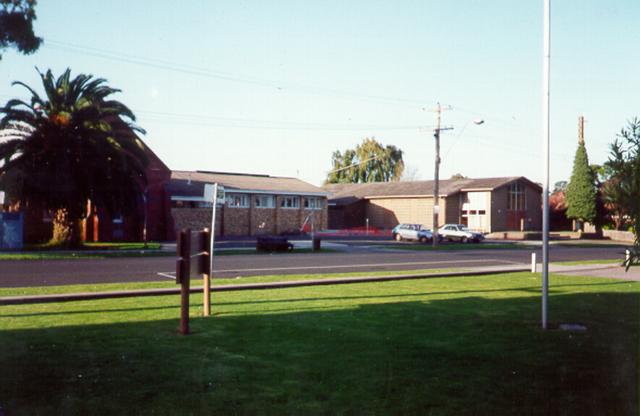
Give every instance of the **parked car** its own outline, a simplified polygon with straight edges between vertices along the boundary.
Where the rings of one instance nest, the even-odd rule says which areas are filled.
[[[470,231],[465,225],[459,224],[444,224],[438,231],[439,236],[445,238],[449,241],[459,241],[463,243],[470,242],[479,243],[484,239],[484,235],[482,233],[474,232]]]
[[[419,224],[398,224],[392,231],[392,236],[396,241],[409,240],[414,240],[419,241],[425,243],[432,241],[433,236],[431,230],[425,228]]]

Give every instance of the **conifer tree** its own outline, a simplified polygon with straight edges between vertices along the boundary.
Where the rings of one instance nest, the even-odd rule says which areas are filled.
[[[584,222],[592,222],[596,215],[596,190],[594,182],[594,175],[589,165],[587,152],[583,141],[581,140],[575,155],[572,175],[566,191],[567,217]]]

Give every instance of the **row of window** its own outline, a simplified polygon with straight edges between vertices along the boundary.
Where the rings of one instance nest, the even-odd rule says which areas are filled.
[[[285,196],[280,198],[280,208],[295,209],[299,209],[302,198],[304,209],[322,209],[323,205],[323,201],[321,198],[309,197]],[[249,196],[245,194],[240,194],[226,193],[226,206],[234,208],[249,208]],[[276,197],[273,195],[257,195],[253,197],[254,199],[254,206],[258,208],[275,208],[276,204]]]
[[[301,198],[303,202],[304,209],[319,210],[323,208],[323,200],[320,198],[310,197],[284,196],[280,198],[280,207],[287,209],[299,209]],[[225,198],[226,206],[232,208],[248,208],[250,201],[249,195],[245,194],[226,193]],[[276,199],[274,195],[254,195],[254,206],[258,208],[275,208],[276,204]],[[175,207],[196,208],[211,208],[211,202],[195,201],[174,201]]]

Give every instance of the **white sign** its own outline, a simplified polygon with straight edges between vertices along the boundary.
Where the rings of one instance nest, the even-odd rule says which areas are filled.
[[[213,201],[214,195],[214,191],[215,185],[213,184],[205,184],[204,195],[204,199],[207,201]],[[223,204],[225,200],[225,193],[224,188],[222,185],[218,185],[217,195],[217,199],[216,202],[220,204]]]
[[[0,192],[0,204],[4,204],[5,196],[5,192],[1,191]]]
[[[440,208],[439,210],[439,205],[435,205],[433,208],[433,212],[436,214],[439,214]]]

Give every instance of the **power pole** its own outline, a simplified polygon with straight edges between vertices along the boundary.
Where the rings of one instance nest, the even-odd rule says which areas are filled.
[[[438,102],[435,110],[436,114],[436,126],[434,130],[435,146],[435,161],[434,184],[434,188],[433,219],[433,224],[432,243],[434,248],[438,246],[438,227],[439,205],[439,169],[441,161],[440,154],[440,132],[444,130],[452,130],[454,127],[447,127],[441,128],[441,114],[443,110],[449,110],[452,108],[450,107],[441,108],[443,107]]]
[[[578,127],[578,141],[580,145],[584,145],[584,116],[579,116]]]

